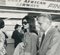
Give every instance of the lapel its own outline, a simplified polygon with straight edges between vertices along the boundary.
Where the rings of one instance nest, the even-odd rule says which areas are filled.
[[[48,49],[50,41],[51,41],[52,37],[53,33],[54,35],[55,29],[56,28],[51,27],[50,29],[45,36],[45,37],[41,46],[40,51],[41,55],[45,55]]]

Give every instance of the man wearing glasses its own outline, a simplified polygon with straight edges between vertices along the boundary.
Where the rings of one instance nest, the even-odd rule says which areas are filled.
[[[39,51],[39,55],[60,55],[60,34],[57,29],[58,28],[56,28],[50,24],[52,24],[52,20],[51,17],[52,19],[51,15],[47,14],[40,14],[38,17],[38,22],[40,26],[41,31],[45,33],[44,39],[42,36],[40,47],[38,53]]]

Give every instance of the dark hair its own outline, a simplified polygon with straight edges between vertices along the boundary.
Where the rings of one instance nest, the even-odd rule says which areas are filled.
[[[31,19],[34,19],[34,17],[28,15],[26,16],[22,19],[22,25],[25,19],[26,19],[27,23],[29,23],[33,20]]]
[[[14,29],[16,29],[21,25],[18,24],[16,24]]]
[[[34,33],[38,35],[38,33],[35,26],[32,24],[31,25],[30,23],[29,28],[30,26],[29,31]]]
[[[1,18],[0,21],[0,29],[4,27],[4,22]]]
[[[35,20],[33,16],[30,16],[29,15],[25,16],[22,20],[22,25],[24,21],[26,18],[27,23],[29,23],[29,30],[30,32],[34,32],[34,33],[38,34],[36,30],[35,24]],[[25,31],[26,31],[26,30],[25,29]]]

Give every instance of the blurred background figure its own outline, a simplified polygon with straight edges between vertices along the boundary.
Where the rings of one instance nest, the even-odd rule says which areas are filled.
[[[22,42],[23,34],[24,33],[20,32],[22,28],[21,29],[21,25],[17,24],[15,25],[15,29],[12,35],[12,37],[14,40],[14,47],[16,48],[17,45],[21,42]]]
[[[7,52],[6,51],[5,46],[4,48],[5,44],[4,45],[5,42],[5,36],[3,32],[2,33],[2,28],[5,26],[4,21],[0,19],[0,55],[6,55]]]
[[[8,38],[7,34],[3,31],[2,31],[5,36],[5,40],[4,45],[5,43],[5,49],[7,46],[7,38]]]

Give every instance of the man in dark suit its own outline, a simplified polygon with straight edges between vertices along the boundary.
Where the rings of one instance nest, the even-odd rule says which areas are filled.
[[[40,14],[40,16],[38,16],[38,22],[40,26],[42,32],[43,31],[45,34],[44,39],[42,36],[43,40],[43,42],[41,39],[41,43],[38,53],[39,51],[39,55],[60,55],[60,34],[58,30],[57,31],[57,27],[56,29],[53,25],[52,27],[52,22],[51,17],[52,19],[51,15],[47,14]]]
[[[16,48],[17,45],[22,42],[23,37],[23,33],[21,33],[21,26],[18,24],[15,25],[15,30],[13,32],[12,37],[14,40],[14,47]]]

